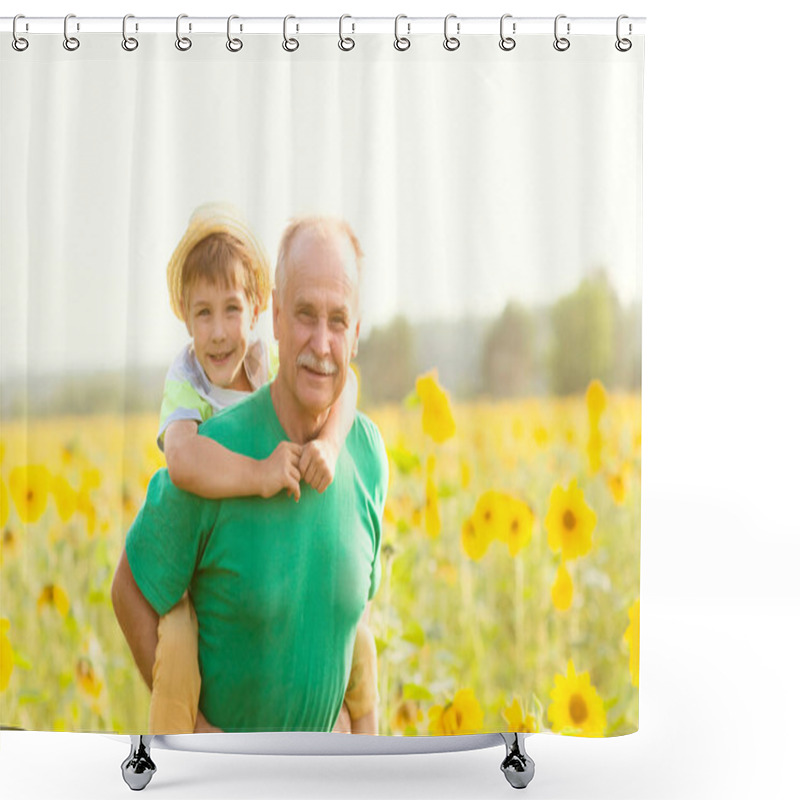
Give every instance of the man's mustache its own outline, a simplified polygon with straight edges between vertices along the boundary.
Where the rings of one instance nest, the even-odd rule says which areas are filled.
[[[301,353],[298,357],[296,363],[298,367],[304,367],[316,372],[327,375],[336,375],[339,370],[335,363],[330,361],[316,358],[312,353]]]

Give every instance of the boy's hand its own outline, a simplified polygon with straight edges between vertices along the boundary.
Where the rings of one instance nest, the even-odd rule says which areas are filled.
[[[268,458],[259,461],[260,478],[259,476],[260,494],[264,497],[272,497],[285,488],[289,496],[293,496],[296,502],[300,500],[300,482],[301,478],[300,459],[304,446],[288,441],[281,441]]]
[[[331,484],[334,478],[336,462],[339,453],[332,443],[325,439],[319,438],[308,442],[303,447],[299,463],[300,473],[304,481],[321,493]]]

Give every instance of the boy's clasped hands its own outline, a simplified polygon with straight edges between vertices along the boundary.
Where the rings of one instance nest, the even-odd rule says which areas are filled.
[[[263,497],[272,497],[285,488],[287,495],[299,501],[301,492],[300,483],[304,481],[315,490],[321,493],[333,482],[338,454],[338,448],[328,439],[321,437],[302,445],[288,441],[281,442],[268,457],[258,462],[260,493]]]

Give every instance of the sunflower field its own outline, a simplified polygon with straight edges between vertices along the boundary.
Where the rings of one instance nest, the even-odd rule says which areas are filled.
[[[411,735],[549,731],[580,736],[622,735],[638,729],[641,396],[611,393],[594,380],[582,396],[530,398],[497,402],[452,402],[434,372],[419,376],[405,403],[364,409],[381,430],[390,461],[390,484],[383,525],[382,583],[373,602],[370,621],[378,649],[381,734]],[[165,462],[155,443],[157,415],[64,417],[2,422],[0,454],[0,725],[35,730],[146,732],[150,699],[117,623],[110,600],[111,583],[127,531],[145,495],[149,478]]]

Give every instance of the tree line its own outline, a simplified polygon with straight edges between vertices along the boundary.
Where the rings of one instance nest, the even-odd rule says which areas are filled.
[[[357,365],[361,374],[361,398],[367,405],[401,401],[413,388],[416,376],[431,366],[438,366],[442,381],[453,394],[464,399],[481,396],[503,398],[542,394],[566,395],[583,392],[590,381],[598,377],[608,388],[637,391],[641,389],[641,307],[638,303],[624,308],[603,271],[584,278],[575,290],[546,307],[527,307],[513,300],[492,320],[473,320],[460,328],[458,338],[453,338],[454,324],[437,323],[414,326],[401,314],[386,325],[374,328],[360,345]],[[436,351],[438,358],[431,363],[431,353]]]

